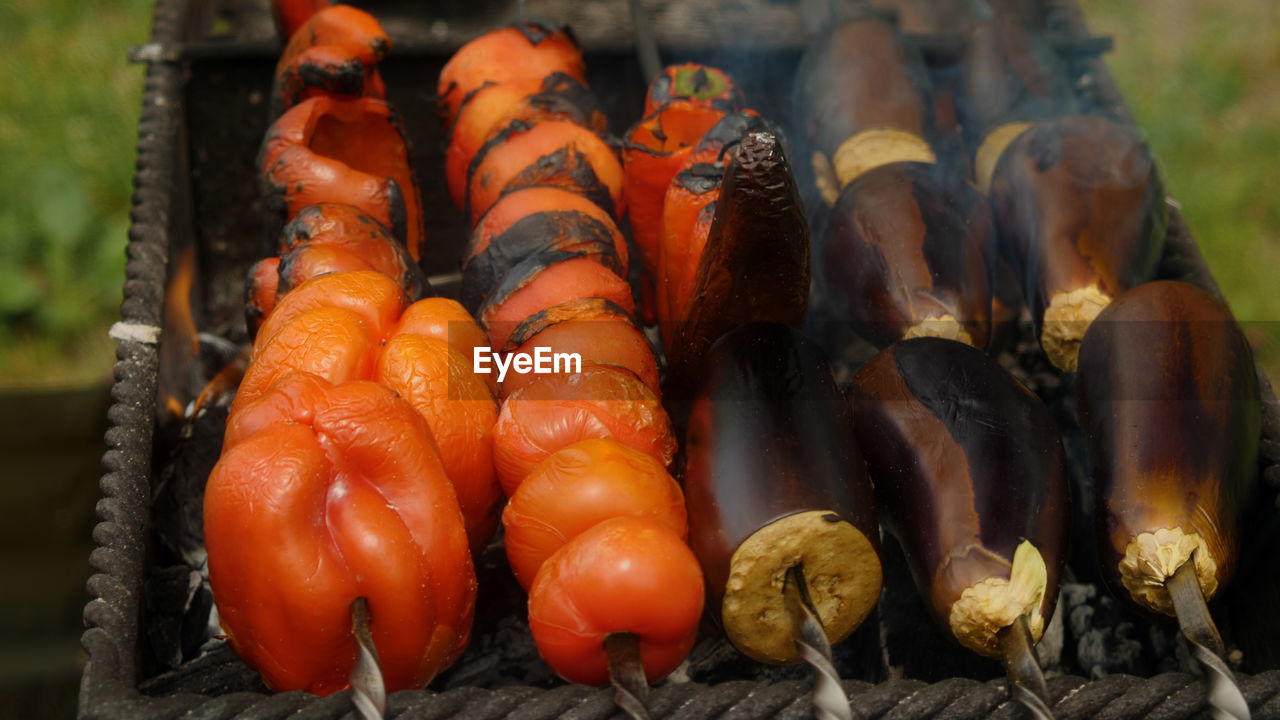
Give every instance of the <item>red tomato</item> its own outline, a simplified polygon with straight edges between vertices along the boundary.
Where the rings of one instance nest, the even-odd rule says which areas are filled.
[[[541,656],[562,678],[575,683],[602,685],[609,683],[608,661],[603,645],[606,634],[630,631],[639,637],[641,658],[649,683],[659,681],[678,666],[694,645],[704,601],[704,583],[699,565],[691,550],[675,533],[647,518],[618,517],[600,523],[571,540],[542,564],[529,595],[529,625]]]
[[[520,485],[503,512],[506,551],[511,567],[522,587],[528,590],[539,568],[548,557],[574,537],[602,521],[624,515],[650,518],[683,539],[687,538],[687,521],[683,493],[662,463],[650,456],[612,439],[587,439],[558,451],[542,462]]]

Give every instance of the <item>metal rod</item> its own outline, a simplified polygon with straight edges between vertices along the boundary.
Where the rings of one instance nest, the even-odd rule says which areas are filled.
[[[795,639],[797,650],[803,660],[810,666],[814,673],[813,703],[817,717],[821,720],[852,720],[850,701],[843,688],[833,662],[831,647],[819,616],[810,599],[802,565],[795,565],[788,569],[783,591],[791,600],[790,604],[793,615],[800,625],[800,636]]]
[[[1020,615],[1013,624],[1002,629],[997,633],[1002,659],[1011,688],[1011,693],[1015,699],[1029,709],[1038,720],[1053,720],[1047,688],[1025,616]]]
[[[1192,654],[1207,672],[1208,686],[1208,700],[1215,720],[1250,720],[1251,713],[1232,672],[1223,659],[1225,649],[1219,633],[1210,614],[1191,559],[1187,561],[1166,581],[1165,586],[1171,597],[1182,633],[1191,646]]]
[[[637,56],[647,85],[662,71],[662,64],[653,29],[648,14],[642,5],[640,0],[629,0],[634,32]]]
[[[385,716],[386,694],[384,682],[376,647],[373,641],[370,629],[370,614],[367,599],[359,596],[351,605],[352,631],[357,642],[356,660],[349,676],[353,701],[363,720],[383,720]]]
[[[640,655],[639,637],[631,632],[616,632],[605,635],[604,645],[607,656],[610,680],[615,690],[615,703],[631,720],[651,720],[647,707],[649,688]]]

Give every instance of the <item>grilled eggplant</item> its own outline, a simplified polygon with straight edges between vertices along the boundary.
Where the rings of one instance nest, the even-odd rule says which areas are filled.
[[[1167,223],[1167,210],[1157,168],[1139,131],[1127,124],[1101,116],[1075,114],[1068,77],[1053,51],[1027,28],[1011,18],[996,18],[976,27],[961,68],[965,86],[961,117],[975,153],[974,166],[978,185],[989,193],[1001,252],[1009,258],[1020,278],[1043,348],[1054,365],[1065,371],[1075,370],[1080,340],[1091,321],[1117,294],[1153,277],[1161,252]]]
[[[1032,637],[1038,641],[1053,610],[1068,543],[1069,509],[1064,450],[1055,420],[1040,400],[984,353],[964,344],[933,337],[901,341],[877,354],[857,373],[851,388],[857,439],[864,454],[885,525],[901,542],[919,590],[941,628],[964,647],[990,658],[1001,653],[1000,631],[1024,617]]]
[[[815,182],[830,208],[814,254],[824,295],[832,311],[877,347],[914,336],[941,336],[985,347],[989,338],[996,241],[986,201],[958,175],[938,166],[928,140],[934,123],[924,98],[929,95],[928,77],[918,54],[900,40],[894,27],[879,19],[865,18],[840,25],[801,62],[797,103],[812,155]]]
[[[708,378],[694,402],[687,435],[686,502],[689,512],[690,542],[706,574],[709,605],[731,642],[743,653],[759,661],[777,664],[796,662],[800,626],[785,594],[792,567],[801,568],[808,597],[831,644],[841,641],[865,619],[878,599],[882,578],[872,491],[850,427],[850,415],[822,353],[798,331],[779,324],[752,324],[726,334],[710,349]]]
[[[1081,425],[1087,439],[1096,487],[1096,516],[1099,551],[1105,575],[1117,593],[1150,611],[1173,615],[1173,605],[1164,584],[1184,562],[1192,561],[1205,599],[1212,599],[1230,580],[1236,564],[1240,534],[1239,520],[1256,474],[1261,419],[1259,393],[1250,347],[1225,304],[1205,292],[1188,284],[1168,281],[1144,284],[1118,297],[1095,321],[1082,342],[1077,387]]]
[[[752,322],[774,322],[800,327],[805,317],[809,285],[809,240],[808,227],[792,173],[777,136],[757,131],[746,136],[733,151],[725,173],[706,245],[696,259],[697,271],[685,305],[677,310],[674,340],[668,348],[669,386],[693,386],[701,382],[707,350],[718,338],[731,329]]]

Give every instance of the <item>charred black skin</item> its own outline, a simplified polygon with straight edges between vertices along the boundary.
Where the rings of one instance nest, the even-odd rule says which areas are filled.
[[[950,552],[973,541],[1008,562],[1021,541],[1030,540],[1042,554],[1048,573],[1047,591],[1041,609],[1046,623],[1052,614],[1059,579],[1067,554],[1070,513],[1064,451],[1057,424],[1041,401],[985,353],[962,343],[938,338],[918,338],[899,342],[880,352],[860,370],[849,390],[857,436],[874,486],[883,524],[901,543],[919,591],[941,627],[949,634],[951,606],[966,588],[988,576],[1008,577],[1008,566],[978,556],[939,574]]]
[[[280,241],[281,260],[279,273],[280,281],[278,292],[282,294],[293,288],[299,279],[294,277],[291,268],[293,260],[298,252],[308,244],[314,225],[322,220],[324,209],[318,206],[309,206],[302,209],[282,230]],[[400,274],[393,278],[405,291],[411,302],[435,295],[428,278],[417,262],[413,260],[403,242],[395,240],[386,227],[373,218],[361,215],[359,222],[366,223],[370,236],[379,238],[394,251],[402,268]]]
[[[462,274],[462,304],[475,316],[486,305],[500,303],[524,285],[537,273],[555,263],[576,257],[593,256],[606,267],[618,274],[622,273],[622,261],[618,254],[611,231],[597,219],[579,211],[552,210],[534,213],[521,218],[493,239],[485,249],[465,263]]]
[[[674,341],[668,351],[668,388],[691,388],[699,385],[705,372],[705,361],[711,345],[729,330],[754,322],[772,322],[798,327],[804,322],[809,284],[810,233],[791,169],[777,136],[765,133],[748,134],[735,148],[726,167],[705,249],[698,261],[698,267],[690,297],[682,317],[678,317]]]
[[[561,147],[556,150],[540,157],[513,177],[500,192],[505,193],[516,189],[537,185],[548,185],[568,189],[590,200],[616,219],[617,214],[609,189],[599,179],[583,152],[576,151],[570,152],[570,147]],[[471,228],[478,219],[471,216],[471,180],[487,154],[504,143],[514,134],[530,130],[535,124],[515,119],[505,128],[493,136],[477,151],[468,168],[464,207],[465,224]]]
[[[687,436],[688,470],[684,479],[691,545],[704,568],[712,612],[719,614],[732,556],[741,543],[758,530],[786,516],[809,510],[829,510],[838,518],[848,521],[878,548],[878,535],[873,498],[862,458],[853,438],[850,414],[822,351],[799,331],[784,325],[759,323],[741,327],[722,336],[709,351],[707,380],[698,393]]]
[[[1228,584],[1236,566],[1240,540],[1240,521],[1254,487],[1261,425],[1261,407],[1256,372],[1249,344],[1225,304],[1199,288],[1184,283],[1167,281],[1144,284],[1118,297],[1093,323],[1082,341],[1077,386],[1080,423],[1086,439],[1095,483],[1097,543],[1104,574],[1117,595],[1129,598],[1116,569],[1130,540],[1139,533],[1174,527],[1201,534],[1217,565],[1218,592]]]
[[[634,320],[623,308],[612,302],[601,298],[580,298],[546,308],[531,315],[519,323],[512,331],[501,352],[512,352],[539,333],[557,323],[575,320],[596,319],[619,320],[638,328]]]
[[[819,247],[825,291],[833,310],[867,340],[880,348],[903,338],[905,332],[921,318],[948,315],[958,319],[976,347],[985,348],[990,334],[991,303],[998,251],[988,206],[972,186],[947,175],[936,166],[922,163],[896,163],[870,170],[844,188],[827,222],[827,231]]]

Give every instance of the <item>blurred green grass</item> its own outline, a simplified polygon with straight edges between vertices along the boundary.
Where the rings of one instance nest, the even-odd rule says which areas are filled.
[[[151,0],[111,0],[90,4],[66,0],[13,0],[0,4],[0,40],[15,59],[0,65],[0,216],[0,386],[77,385],[109,378],[114,344],[105,333],[118,315],[143,68],[125,63],[126,47],[147,41],[150,25]],[[1271,280],[1280,268],[1280,184],[1272,167],[1280,153],[1280,3],[1252,0],[1203,3],[1192,0],[1080,0],[1095,32],[1114,35],[1116,42],[1108,62],[1159,159],[1170,192],[1177,198],[1215,273],[1270,375],[1280,379],[1280,295]]]
[[[1230,0],[1208,3],[1191,0],[1080,0],[1093,31],[1115,37],[1115,49],[1106,59],[1159,163],[1169,193],[1179,202],[1190,228],[1269,377],[1280,380],[1280,180],[1276,169],[1280,162],[1280,4],[1266,0]]]
[[[109,0],[92,4],[65,0],[11,0],[0,5],[0,42],[11,54],[0,70],[0,207],[0,386],[77,385],[107,380],[115,355],[106,331],[118,314],[124,276],[126,236],[143,68],[125,63],[126,46],[145,42],[150,32],[150,0]]]

